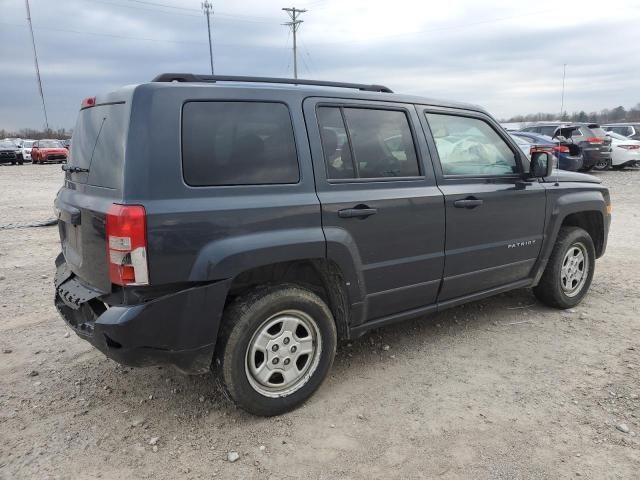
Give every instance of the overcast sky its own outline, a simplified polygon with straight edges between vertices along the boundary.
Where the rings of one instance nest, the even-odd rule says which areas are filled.
[[[292,76],[291,37],[283,23],[288,20],[280,7],[291,6],[308,9],[299,32],[299,72],[301,77],[386,84],[395,91],[480,104],[498,117],[542,111],[559,112],[563,63],[567,63],[565,106],[568,111],[593,111],[620,105],[628,107],[640,102],[640,1],[538,0],[534,2],[454,0],[435,1],[383,0],[301,0],[297,2],[266,0],[214,0],[213,32],[215,73],[245,75]],[[209,63],[206,23],[197,0],[30,0],[50,127],[72,127],[82,98],[127,84],[145,82],[161,72],[187,72],[208,73]],[[23,0],[0,0],[0,128],[42,127],[44,123]]]

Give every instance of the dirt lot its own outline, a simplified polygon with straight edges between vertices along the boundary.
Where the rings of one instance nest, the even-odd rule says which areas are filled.
[[[213,376],[187,377],[163,368],[131,369],[118,366],[71,333],[52,307],[53,261],[58,251],[56,227],[0,230],[0,410],[0,478],[195,478],[277,479],[282,478],[471,478],[475,479],[640,478],[640,244],[640,171],[605,172],[600,175],[613,192],[614,217],[607,255],[599,261],[591,292],[576,311],[561,312],[538,305],[529,290],[520,290],[422,319],[383,329],[340,347],[331,376],[305,407],[276,419],[255,418],[237,409],[220,394]],[[43,220],[52,216],[52,200],[63,178],[58,166],[0,167],[0,224]],[[226,459],[231,450],[241,455],[233,464]],[[615,428],[621,424],[628,426],[628,434]]]

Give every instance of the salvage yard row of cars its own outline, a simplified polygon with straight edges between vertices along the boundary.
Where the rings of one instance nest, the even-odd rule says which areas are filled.
[[[556,157],[558,166],[561,170],[577,171],[604,170],[610,168],[619,168],[640,166],[640,124],[610,124],[601,126],[594,123],[539,122],[531,124],[517,130],[507,128],[511,136],[527,156],[536,151],[548,151]]]
[[[622,123],[602,125],[591,123],[541,122],[530,124],[518,130],[506,127],[507,131],[529,159],[532,152],[546,151],[554,155],[559,169],[573,171],[605,170],[609,168],[640,167],[640,123]],[[0,140],[0,163],[22,164],[27,161],[37,164],[66,162],[70,147],[70,139],[62,140],[49,139],[35,140],[8,139]]]
[[[0,141],[0,163],[9,163],[13,165],[22,165],[25,161],[30,161],[35,164],[56,163],[66,162],[69,152],[70,140],[64,140],[47,139],[37,140],[32,140],[12,139],[8,138]]]

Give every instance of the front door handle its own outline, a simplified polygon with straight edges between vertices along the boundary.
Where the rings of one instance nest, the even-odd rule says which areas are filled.
[[[377,213],[379,211],[375,208],[370,208],[365,205],[357,205],[356,207],[347,209],[343,209],[338,211],[338,216],[341,218],[366,218]]]
[[[453,202],[454,207],[459,208],[473,209],[483,204],[483,200],[474,197],[470,197],[465,199],[459,200]]]

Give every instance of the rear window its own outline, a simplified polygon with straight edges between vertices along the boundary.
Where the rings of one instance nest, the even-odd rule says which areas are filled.
[[[596,127],[598,128],[590,128],[591,131],[595,137],[605,137],[606,135],[606,133],[604,129],[600,127]]]
[[[557,128],[556,126],[543,126],[545,127],[540,127],[538,131],[543,135],[551,137],[553,137],[554,134]]]
[[[265,184],[290,184],[299,182],[299,171],[292,124],[287,106],[281,103],[255,102],[194,101],[186,103],[183,108],[182,131],[182,156],[184,177],[187,184],[195,186],[256,185]]]
[[[128,126],[128,112],[123,102],[97,106],[81,110],[73,133],[68,165],[88,169],[90,173],[70,173],[71,177],[75,182],[110,188],[121,188],[123,175],[123,167]]]

